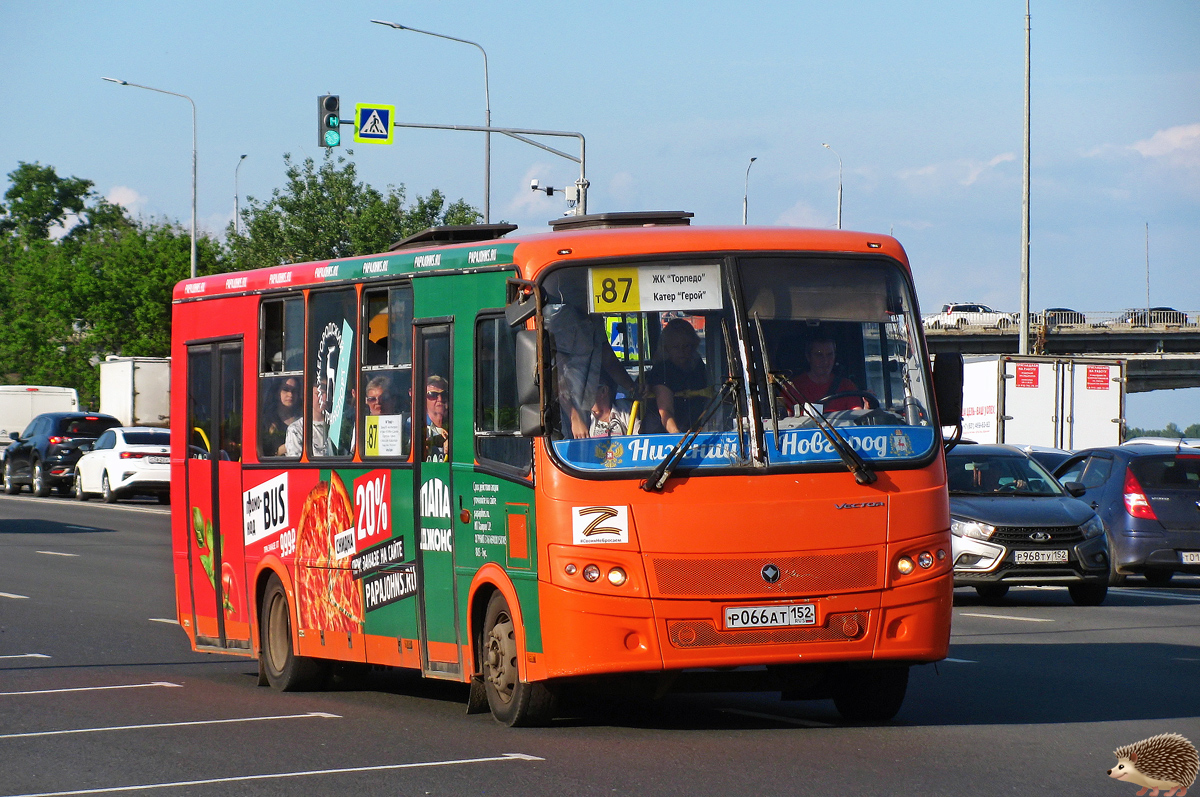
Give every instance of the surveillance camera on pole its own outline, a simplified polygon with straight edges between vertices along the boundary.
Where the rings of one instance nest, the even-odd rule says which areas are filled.
[[[530,184],[531,190],[544,192],[548,196],[552,196],[556,193],[564,195],[569,209],[564,215],[572,215],[578,212],[580,204],[580,197],[585,195],[587,183],[571,185],[564,188],[556,188],[552,186],[541,186],[538,178],[533,178]]]

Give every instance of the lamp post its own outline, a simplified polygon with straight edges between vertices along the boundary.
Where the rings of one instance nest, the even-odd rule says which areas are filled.
[[[752,164],[758,159],[755,157],[751,157],[746,172],[745,185],[745,189],[743,201],[743,226],[747,225],[748,197],[748,177]]]
[[[1030,134],[1030,41],[1031,33],[1029,0],[1026,0],[1025,31],[1025,60],[1023,162],[1022,224],[1021,235],[1021,286],[1018,354],[1029,355],[1030,319]]]
[[[248,155],[244,154],[240,156],[237,166],[235,168],[235,195],[234,210],[235,234],[239,234],[239,203],[238,174],[240,167],[247,156]]]
[[[837,229],[841,230],[842,226],[842,160],[837,152],[831,148],[829,144],[823,142],[822,147],[830,150],[837,157],[839,164],[839,178],[838,193],[837,216]]]
[[[192,106],[193,137],[192,148],[192,199],[191,222],[190,271],[191,278],[195,278],[197,273],[196,222],[197,208],[197,158],[196,135],[196,109],[194,101],[187,95],[107,77],[102,77],[103,80],[125,86],[135,87],[179,97],[186,99]]]
[[[371,22],[401,30],[405,30],[471,45],[479,49],[484,59],[485,93],[485,127],[491,128],[490,113],[490,92],[486,51],[479,43],[447,35],[414,28],[397,23],[378,20],[371,20]],[[490,223],[490,131],[485,133],[485,148],[484,223]]]

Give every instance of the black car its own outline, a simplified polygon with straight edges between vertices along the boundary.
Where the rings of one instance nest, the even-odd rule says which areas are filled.
[[[34,495],[41,497],[48,495],[51,487],[56,487],[63,494],[68,494],[73,482],[75,464],[81,455],[80,444],[92,442],[107,429],[121,426],[121,422],[113,416],[94,413],[72,412],[55,412],[36,415],[22,434],[11,433],[12,442],[5,451],[4,487],[7,494],[17,494],[25,483],[30,485]]]
[[[1071,598],[1077,605],[1097,605],[1104,601],[1108,588],[1109,554],[1104,527],[1094,510],[1070,494],[1050,473],[1018,448],[1002,445],[956,446],[947,456],[955,586],[973,586],[984,600],[1000,600],[1012,585],[1067,585]]]
[[[1083,313],[1067,308],[1048,308],[1044,310],[1042,315],[1043,323],[1051,327],[1062,325],[1081,325],[1086,323],[1086,318]]]
[[[1154,585],[1165,585],[1175,572],[1200,573],[1200,450],[1179,444],[1175,446],[1156,444],[1134,444],[1082,450],[1055,470],[1060,481],[1081,483],[1085,491],[1081,497],[1095,509],[1106,526],[1111,545],[1113,565],[1112,583],[1119,583],[1126,574],[1142,574]]]
[[[1127,310],[1115,320],[1115,324],[1128,324],[1132,326],[1165,325],[1187,326],[1188,320],[1187,314],[1170,307],[1153,307],[1148,309],[1144,308],[1136,308]]]

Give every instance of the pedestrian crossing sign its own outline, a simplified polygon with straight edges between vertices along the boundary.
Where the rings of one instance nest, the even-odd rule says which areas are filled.
[[[358,103],[355,107],[355,114],[354,141],[358,143],[393,144],[393,124],[395,107],[391,105],[367,104]]]

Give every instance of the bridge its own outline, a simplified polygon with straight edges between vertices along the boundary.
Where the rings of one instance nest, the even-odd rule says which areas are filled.
[[[1200,327],[1194,319],[1200,318],[1200,312],[1189,312],[1184,317],[1191,323],[1173,324],[1132,324],[1115,322],[1116,314],[1087,314],[1087,323],[1031,326],[1030,353],[1054,356],[1119,358],[1127,361],[1127,392],[1134,393],[1165,389],[1200,387]],[[1000,354],[1016,355],[1019,350],[1019,333],[1015,324],[1004,328],[974,326],[968,325],[951,329],[925,329],[930,353],[957,352],[965,355]]]

